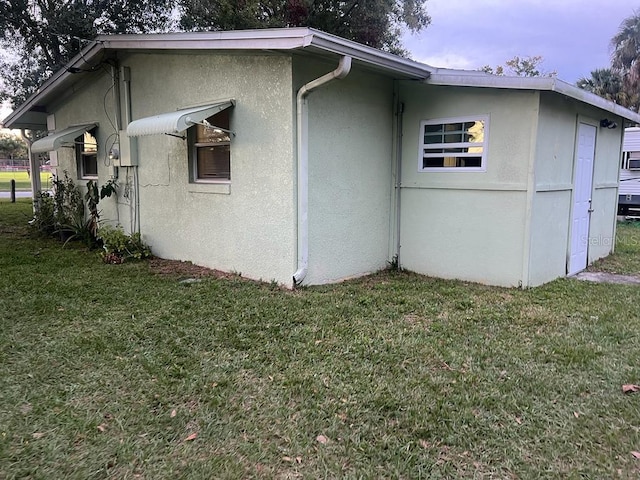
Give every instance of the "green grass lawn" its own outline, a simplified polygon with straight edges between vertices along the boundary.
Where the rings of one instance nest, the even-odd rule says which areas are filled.
[[[16,182],[16,190],[30,190],[31,188],[30,179],[26,171],[0,171],[0,191],[10,191],[10,183],[13,178]],[[41,172],[40,175],[42,188],[46,188],[50,187],[51,183],[50,179],[51,175],[49,172]]]
[[[32,236],[24,226],[30,216],[30,203],[0,204],[0,478],[281,479],[308,478],[495,478],[502,479],[575,478],[639,478],[640,462],[631,452],[640,451],[640,393],[623,395],[621,385],[640,382],[640,289],[636,286],[594,284],[566,278],[526,291],[434,279],[403,272],[386,272],[336,285],[284,291],[272,285],[229,278],[204,277],[200,282],[180,283],[180,274],[160,274],[147,262],[105,265],[93,251]],[[618,232],[635,239],[613,259],[625,266],[640,255],[640,229],[623,224]]]
[[[640,275],[640,221],[629,221],[622,223],[618,223],[616,238],[616,254],[596,262],[590,269],[608,272],[626,274],[635,274]]]

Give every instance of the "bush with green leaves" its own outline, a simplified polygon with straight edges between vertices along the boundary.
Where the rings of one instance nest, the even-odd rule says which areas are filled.
[[[81,241],[91,249],[99,245],[98,231],[100,219],[100,212],[97,207],[100,200],[117,193],[117,185],[115,180],[111,179],[99,189],[97,183],[93,180],[87,181],[87,191],[84,197],[66,170],[63,177],[52,175],[53,193],[45,192],[39,192],[36,198],[39,206],[31,223],[37,230],[45,234],[56,236],[66,242],[73,240]],[[88,208],[88,219],[85,215],[85,200]]]
[[[121,226],[114,227],[109,225],[103,225],[98,231],[98,237],[103,243],[103,252],[101,252],[101,256],[104,262],[118,264],[130,259],[143,259],[151,256],[151,248],[143,242],[139,233],[134,233],[131,235],[127,235]]]
[[[38,207],[35,212],[33,220],[29,224],[44,235],[54,235],[57,229],[56,224],[55,207],[54,200],[51,194],[45,191],[46,192],[37,192],[35,198]]]
[[[52,175],[54,210],[55,219],[58,230],[74,230],[73,226],[78,224],[80,220],[84,220],[84,203],[81,193],[73,181],[68,175],[68,171],[64,171],[64,177]]]
[[[52,175],[53,192],[37,192],[36,201],[38,206],[31,224],[39,231],[44,234],[56,236],[63,240],[73,238],[84,239],[89,238],[84,217],[84,203],[80,192],[73,181],[65,170],[63,177]]]

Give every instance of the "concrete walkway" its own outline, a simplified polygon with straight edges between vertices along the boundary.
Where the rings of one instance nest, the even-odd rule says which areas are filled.
[[[579,280],[600,283],[609,283],[633,285],[640,285],[640,277],[631,275],[624,275],[601,272],[580,272],[573,277]]]
[[[31,191],[16,191],[16,198],[30,198],[33,196],[32,195]],[[6,192],[2,191],[1,193],[0,191],[0,198],[11,198],[10,192]]]

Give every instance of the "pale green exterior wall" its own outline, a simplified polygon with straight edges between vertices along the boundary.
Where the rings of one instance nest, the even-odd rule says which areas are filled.
[[[112,84],[111,77],[101,70],[91,75],[91,83],[85,83],[83,87],[75,87],[60,99],[58,103],[50,106],[48,110],[54,114],[55,124],[55,129],[60,130],[72,125],[98,123],[99,127],[97,131],[98,153],[98,185],[104,185],[110,178],[109,172],[105,165],[105,158],[106,152],[104,147],[108,139],[113,139],[112,135],[114,132],[109,119],[114,117]],[[60,149],[51,156],[57,159],[57,166],[52,167],[52,172],[56,174],[62,179],[66,172],[84,194],[86,190],[86,184],[88,180],[79,178],[75,155],[75,149],[66,147]],[[104,198],[100,203],[101,219],[106,222],[112,222],[117,221],[119,214],[117,207],[116,198]],[[102,101],[104,97],[108,109],[106,112]]]
[[[318,284],[331,282],[376,271],[386,267],[388,261],[393,130],[393,84],[391,79],[361,70],[355,66],[346,78],[334,81],[312,92],[308,97],[309,141],[309,269],[305,283]],[[296,90],[305,83],[335,69],[338,63],[317,63],[300,59],[295,62]]]
[[[582,107],[582,115],[587,115],[599,122],[601,118],[608,118],[617,122],[618,128],[614,129],[598,128],[596,143],[596,160],[594,164],[594,178],[593,182],[592,207],[594,211],[591,215],[590,223],[588,261],[591,263],[612,253],[615,247],[616,222],[620,164],[624,126],[622,119],[613,117],[610,114]]]
[[[143,240],[151,245],[155,255],[169,259],[188,260],[200,265],[241,274],[247,277],[291,285],[295,262],[295,209],[294,204],[295,140],[291,57],[275,55],[230,55],[206,53],[202,54],[135,54],[121,59],[121,65],[131,68],[132,117],[137,119],[215,100],[234,98],[237,102],[231,113],[231,129],[236,132],[231,149],[231,184],[190,184],[186,141],[165,135],[146,136],[138,138],[140,224]],[[114,133],[102,110],[102,100],[110,85],[106,79],[83,90],[56,112],[57,128],[63,128],[69,124],[98,120],[100,124],[100,185],[108,179],[107,168],[102,164],[106,135]],[[127,204],[121,193],[128,182],[132,199],[136,196],[133,169],[120,168],[118,182],[121,187],[119,202]],[[120,209],[121,221],[127,230],[131,230],[129,207],[123,204]],[[106,211],[104,217],[116,223],[118,216]],[[73,163],[72,154],[64,160],[65,165]]]
[[[396,161],[401,161],[400,266],[423,274],[507,286],[534,286],[565,275],[571,220],[575,142],[578,121],[598,122],[606,113],[552,93],[499,89],[442,87],[392,79],[355,66],[347,78],[331,82],[308,95],[309,211],[309,268],[305,284],[327,283],[385,268],[396,252]],[[133,120],[215,100],[236,99],[231,116],[232,141],[231,184],[190,184],[186,141],[163,135],[138,138],[139,165],[137,185],[133,168],[119,168],[119,197],[101,200],[102,219],[136,230],[135,203],[139,194],[140,230],[157,255],[291,286],[297,261],[295,93],[305,83],[335,69],[338,63],[307,57],[261,54],[131,54],[120,58],[121,65],[130,66]],[[485,172],[418,172],[420,120],[489,115],[489,142]],[[614,118],[621,125],[617,130],[597,129],[589,262],[611,253],[613,246],[622,119]],[[77,88],[49,110],[55,114],[57,130],[75,124],[99,122],[99,185],[104,185],[111,173],[105,154],[114,138],[111,78],[99,71],[83,88]],[[394,88],[404,107],[400,160],[396,156]],[[58,151],[59,173],[66,169],[76,179],[75,155],[70,148]]]
[[[131,67],[132,82],[133,118],[140,118],[203,102],[233,98],[237,102],[231,113],[231,129],[236,132],[231,148],[231,185],[189,184],[186,141],[166,136],[139,137],[138,148],[141,156],[139,169],[141,230],[158,255],[168,258],[192,261],[197,264],[228,271],[237,272],[245,276],[290,285],[295,253],[293,196],[294,182],[294,131],[291,107],[292,91],[291,59],[285,56],[271,56],[202,54],[198,55],[135,55],[121,62]]]
[[[540,97],[540,115],[536,148],[536,157],[534,177],[535,191],[533,199],[531,227],[531,252],[530,256],[528,286],[535,286],[565,275],[570,243],[573,196],[573,181],[577,130],[580,122],[597,126],[593,176],[592,205],[593,211],[590,221],[588,263],[612,253],[614,245],[619,159],[622,119],[615,119],[620,127],[614,130],[599,128],[599,119],[611,116],[597,109],[564,99],[557,95],[542,93]]]
[[[566,108],[571,105],[561,99],[542,95],[540,103],[540,118],[535,152],[534,191],[530,232],[531,233],[528,286],[535,286],[558,277],[566,275],[566,267],[569,243],[575,150],[577,113],[574,108]]]
[[[401,100],[405,102],[401,202],[401,239],[400,260],[402,267],[424,274],[447,278],[455,278],[506,286],[520,286],[523,276],[523,259],[526,254],[525,235],[527,216],[529,171],[538,112],[538,96],[535,92],[488,89],[436,87],[407,83],[401,85]],[[486,172],[418,172],[420,120],[466,116],[489,115],[489,142]]]

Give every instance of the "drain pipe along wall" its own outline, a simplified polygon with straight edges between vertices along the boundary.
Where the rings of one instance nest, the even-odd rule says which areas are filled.
[[[343,56],[340,60],[337,69],[310,82],[300,88],[297,94],[297,122],[296,126],[297,142],[297,270],[293,275],[293,285],[300,285],[304,280],[308,271],[308,251],[309,247],[308,228],[308,125],[307,96],[315,89],[337,79],[343,79],[348,75],[351,69],[351,57]]]

